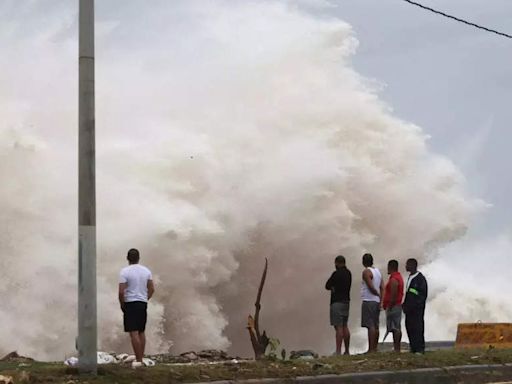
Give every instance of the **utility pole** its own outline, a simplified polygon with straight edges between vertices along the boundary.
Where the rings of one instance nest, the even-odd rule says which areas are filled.
[[[78,271],[78,331],[77,346],[79,358],[79,370],[83,373],[97,374],[97,299],[96,276],[96,207],[95,184],[95,91],[94,68],[94,0],[79,0],[79,202],[78,215],[79,235],[78,254],[79,260]]]

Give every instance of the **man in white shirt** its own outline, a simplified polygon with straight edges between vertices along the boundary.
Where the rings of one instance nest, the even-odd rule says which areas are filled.
[[[124,330],[130,334],[131,342],[136,358],[132,364],[133,368],[142,366],[142,361],[145,349],[145,329],[147,318],[147,303],[154,293],[154,286],[151,271],[147,268],[139,264],[140,255],[138,249],[130,249],[127,254],[127,258],[129,265],[121,270],[119,278],[119,302],[124,315]]]
[[[368,353],[373,353],[377,351],[379,336],[379,321],[381,305],[384,289],[384,285],[381,273],[378,269],[373,267],[373,257],[371,254],[367,253],[362,256],[362,263],[365,268],[362,274],[362,280],[361,293],[362,303],[361,326],[368,329],[368,342],[369,346]]]

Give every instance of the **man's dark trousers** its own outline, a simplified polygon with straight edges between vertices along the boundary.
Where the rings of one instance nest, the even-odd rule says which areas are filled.
[[[409,340],[410,350],[413,353],[425,353],[424,327],[424,309],[416,309],[410,313],[406,313],[405,323],[406,329],[408,336]]]

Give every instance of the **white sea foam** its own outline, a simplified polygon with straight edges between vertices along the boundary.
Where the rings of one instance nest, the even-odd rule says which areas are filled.
[[[124,265],[127,248],[137,247],[157,280],[157,294],[151,307],[148,345],[151,351],[166,351],[171,340],[175,351],[213,347],[249,354],[249,344],[245,329],[265,257],[271,262],[263,299],[262,324],[289,349],[311,347],[327,353],[332,337],[327,314],[328,294],[322,289],[336,254],[345,254],[354,276],[352,322],[357,325],[357,290],[362,252],[371,251],[382,269],[388,259],[415,256],[425,261],[441,247],[463,235],[479,203],[466,196],[463,177],[449,159],[429,151],[423,130],[398,118],[379,99],[372,84],[357,74],[350,62],[358,44],[349,25],[337,19],[326,18],[284,2],[250,1],[239,2],[157,1],[153,3],[120,1],[97,5],[98,23],[97,58],[98,221],[100,346],[105,350],[129,348],[120,324],[121,315],[116,302],[117,271]],[[0,4],[0,132],[1,218],[3,230],[0,235],[0,351],[16,350],[40,358],[59,358],[73,351],[76,328],[76,206],[77,74],[76,9],[67,2],[50,2],[44,13],[34,2],[7,1]],[[465,317],[444,304],[448,297],[439,292],[429,313],[439,321]],[[430,270],[432,285],[451,284],[450,276],[438,274],[434,266]]]

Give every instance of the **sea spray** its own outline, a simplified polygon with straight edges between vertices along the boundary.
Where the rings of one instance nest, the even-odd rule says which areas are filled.
[[[350,63],[358,43],[349,25],[282,2],[246,1],[242,2],[156,1],[151,4],[121,1],[98,4],[97,81],[98,306],[101,349],[128,351],[128,339],[123,333],[117,299],[117,275],[129,247],[140,248],[142,262],[154,271],[157,292],[150,306],[149,352],[180,351],[204,348],[231,348],[232,353],[250,354],[245,318],[251,313],[264,258],[270,259],[269,274],[263,296],[262,325],[288,349],[309,347],[329,353],[333,336],[328,323],[328,294],[322,289],[337,254],[344,254],[354,277],[351,325],[358,328],[358,289],[362,252],[371,251],[383,273],[388,258],[403,260],[413,255],[423,261],[444,245],[464,235],[472,214],[480,205],[465,194],[464,179],[450,160],[429,150],[426,136],[420,128],[399,119],[380,101],[372,83],[359,76]],[[1,268],[0,289],[0,352],[15,349],[38,358],[54,359],[73,352],[76,329],[76,138],[77,49],[74,7],[51,7],[43,16],[37,6],[8,2],[0,5],[0,84],[0,155],[2,231],[0,235]],[[356,334],[354,343],[364,345],[364,335]]]

